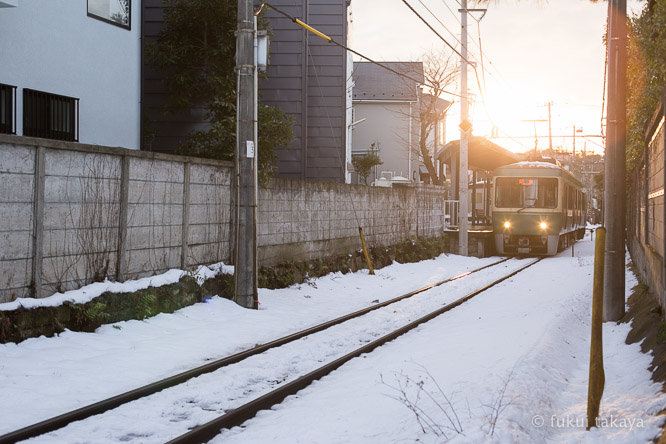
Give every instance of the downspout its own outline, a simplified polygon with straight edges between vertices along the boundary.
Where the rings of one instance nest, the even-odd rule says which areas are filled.
[[[411,164],[412,158],[412,104],[410,101],[409,106],[409,127],[408,132],[409,130],[408,139],[408,178],[410,182],[412,179],[412,168]]]
[[[145,126],[144,109],[144,95],[145,93],[144,78],[145,42],[145,27],[143,21],[144,11],[143,13],[144,6],[142,1],[139,7],[139,21],[140,29],[139,33],[140,43],[140,52],[139,75],[140,82],[139,89],[140,87],[139,98],[139,133],[138,150],[145,150],[144,143]],[[130,16],[131,18],[131,11]]]

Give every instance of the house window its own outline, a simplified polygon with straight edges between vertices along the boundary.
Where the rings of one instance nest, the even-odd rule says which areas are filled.
[[[88,16],[119,26],[130,29],[131,19],[131,0],[87,0],[87,12]]]
[[[79,99],[27,89],[23,89],[23,135],[27,136],[70,141],[78,141]]]
[[[0,84],[0,133],[9,134],[16,134],[16,125],[15,121],[16,109],[16,86]]]

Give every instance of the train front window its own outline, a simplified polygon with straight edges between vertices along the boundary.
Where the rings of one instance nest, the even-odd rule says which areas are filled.
[[[515,177],[500,177],[496,179],[495,206],[501,208],[557,208],[557,178]]]

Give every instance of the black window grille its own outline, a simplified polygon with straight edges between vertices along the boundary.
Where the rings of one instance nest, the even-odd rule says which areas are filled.
[[[69,141],[78,141],[79,135],[79,99],[28,89],[23,89],[23,135],[28,136]]]
[[[16,86],[0,84],[0,133],[9,134],[16,134]]]

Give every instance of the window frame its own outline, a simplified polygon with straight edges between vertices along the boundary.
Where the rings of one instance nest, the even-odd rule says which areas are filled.
[[[553,177],[547,177],[526,175],[524,176],[500,176],[495,178],[495,187],[494,196],[495,208],[507,209],[520,208],[525,209],[550,210],[558,208],[559,188],[559,182],[557,178]],[[536,185],[537,197],[533,206],[527,206],[526,204],[524,192],[520,187],[533,185],[520,185],[518,182],[525,179],[537,181]],[[522,202],[504,202],[509,198],[504,196],[500,197],[501,190],[510,190],[510,187],[516,187],[515,190],[519,193],[513,197],[518,197]],[[545,205],[546,196],[541,194],[541,187],[544,187],[545,192],[547,182],[554,193],[552,197],[553,201],[551,205]],[[544,200],[544,205],[536,205],[536,202],[542,199]],[[543,185],[539,184],[539,181],[544,181]],[[513,203],[518,203],[518,205],[512,206]]]
[[[109,24],[117,26],[124,29],[131,30],[131,24],[132,16],[131,12],[132,8],[132,0],[128,0],[128,8],[127,15],[128,21],[126,25],[122,23],[104,17],[91,12],[90,9],[90,0],[86,0],[87,16],[101,21]],[[115,0],[108,0],[111,1]]]

